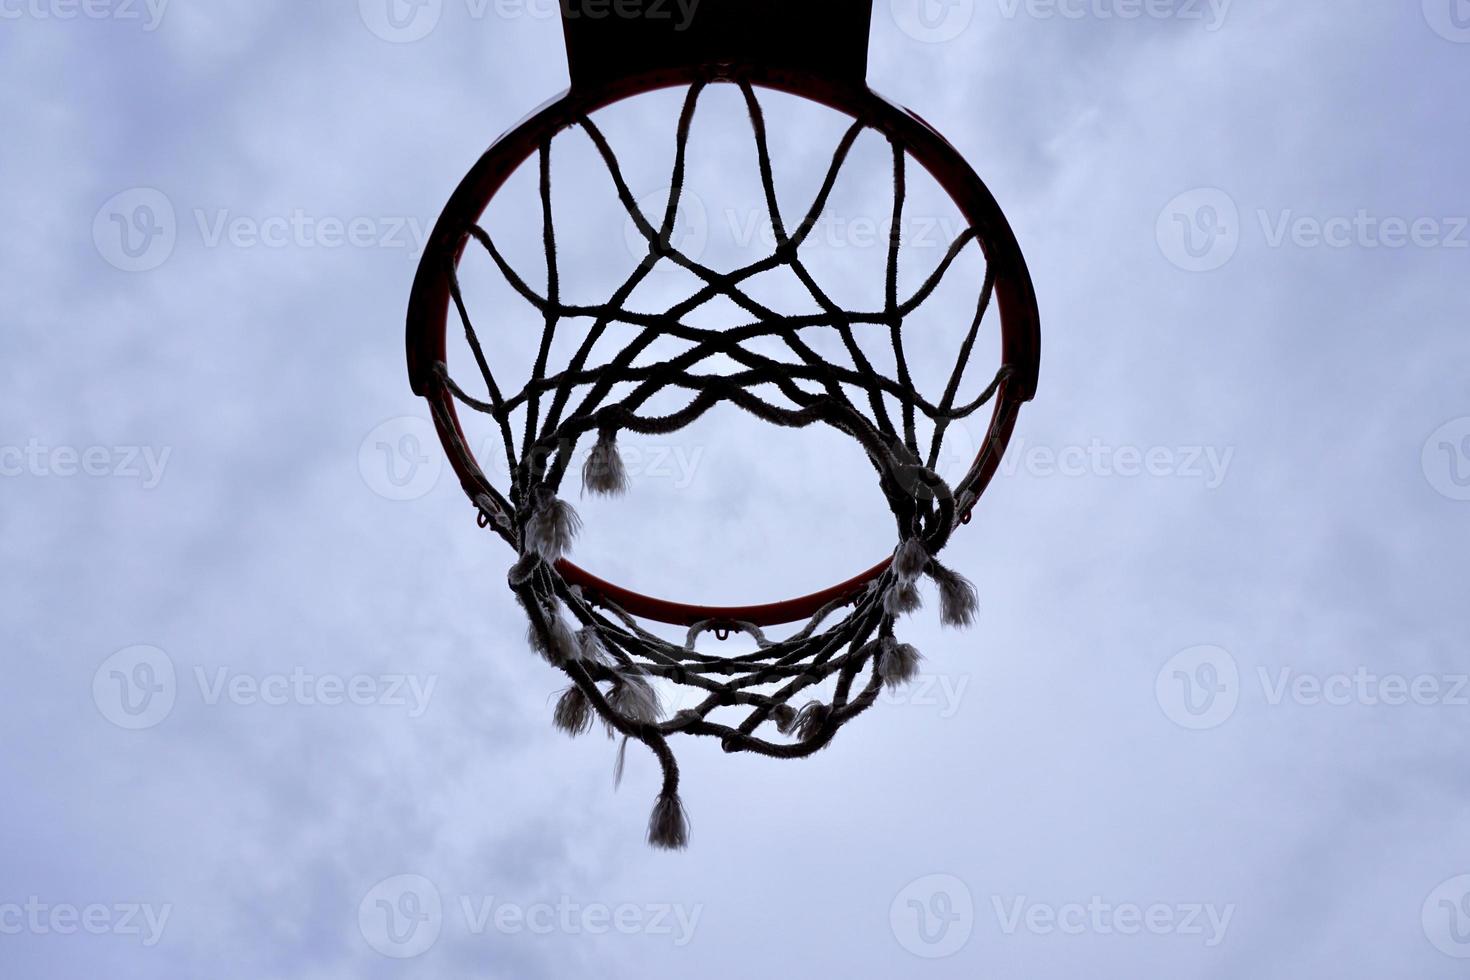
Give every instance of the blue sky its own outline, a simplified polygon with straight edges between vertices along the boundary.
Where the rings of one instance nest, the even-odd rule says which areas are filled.
[[[1012,219],[1042,298],[1044,372],[1001,477],[947,555],[980,589],[981,623],[957,634],[923,611],[902,629],[927,655],[922,683],[885,700],[810,761],[778,764],[680,743],[694,843],[683,855],[650,852],[641,840],[658,768],[636,751],[616,792],[608,742],[564,739],[549,723],[558,676],[530,652],[503,573],[514,556],[481,531],[430,441],[402,365],[402,317],[424,230],[485,146],[567,82],[560,33],[545,4],[444,0],[393,23],[376,3],[0,1],[0,281],[4,287],[0,540],[6,683],[0,686],[7,819],[0,849],[0,975],[15,978],[749,976],[842,972],[855,977],[1460,977],[1470,946],[1464,591],[1470,530],[1467,148],[1470,12],[1462,0],[1366,4],[1088,0],[877,1],[871,79],[929,120],[973,163]],[[683,598],[773,599],[849,574],[893,544],[861,461],[838,439],[767,433],[734,417],[640,451],[629,498],[584,503],[586,564]],[[604,188],[569,177],[567,250],[595,277],[630,259]],[[675,103],[660,95],[607,122],[647,193],[658,193]],[[701,196],[712,257],[749,224],[716,173],[744,130],[709,124]],[[795,200],[831,150],[834,130],[776,99],[772,122]],[[822,268],[856,294],[875,255],[857,203],[827,233]],[[519,311],[497,323],[497,354],[514,364],[534,340]],[[887,180],[862,157],[851,200]]]

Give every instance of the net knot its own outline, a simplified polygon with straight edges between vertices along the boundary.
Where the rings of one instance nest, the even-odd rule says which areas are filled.
[[[595,495],[610,496],[622,494],[627,490],[628,478],[624,463],[616,444],[617,429],[605,428],[600,430],[598,439],[584,464],[582,473],[584,490]]]
[[[546,562],[555,563],[569,550],[576,535],[581,530],[581,519],[572,506],[559,498],[548,487],[542,486],[535,491],[535,506],[525,528],[526,547],[540,555]]]

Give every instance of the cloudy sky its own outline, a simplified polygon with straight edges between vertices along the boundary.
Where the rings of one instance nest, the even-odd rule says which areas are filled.
[[[615,791],[609,742],[566,739],[549,726],[558,676],[530,652],[503,574],[514,556],[482,531],[436,449],[403,372],[402,316],[426,227],[487,144],[567,84],[560,28],[541,2],[0,0],[0,353],[0,524],[5,818],[0,847],[0,976],[21,978],[704,977],[1457,977],[1470,957],[1470,702],[1463,605],[1470,527],[1469,236],[1470,6],[1461,0],[1342,4],[1315,0],[877,0],[871,80],[929,120],[974,164],[1009,214],[1036,278],[1045,334],[1041,395],[1023,416],[1005,470],[947,556],[978,585],[983,613],[972,632],[941,631],[931,609],[901,627],[928,657],[920,683],[884,699],[814,759],[783,764],[679,742],[694,841],[685,854],[650,852],[642,839],[658,767],[637,751]],[[591,568],[684,599],[775,600],[844,577],[891,548],[891,525],[854,449],[829,435],[764,431],[735,416],[635,450],[631,496],[581,505],[589,526],[576,554]],[[699,208],[686,227],[715,261],[752,232],[748,135],[731,92],[712,92],[695,134]],[[588,293],[634,258],[584,141],[568,136],[564,246]],[[863,222],[887,208],[881,152],[856,155],[835,221],[823,227],[818,264],[856,305],[882,253]],[[784,196],[809,196],[843,126],[773,97],[772,124]],[[677,95],[607,114],[637,193],[665,188]],[[511,376],[534,342],[534,322],[485,276],[476,297]],[[943,364],[959,294],[942,297],[921,361]],[[510,236],[534,200],[510,190],[501,219]],[[905,228],[915,270],[935,257],[925,233]],[[914,205],[942,237],[943,207]]]

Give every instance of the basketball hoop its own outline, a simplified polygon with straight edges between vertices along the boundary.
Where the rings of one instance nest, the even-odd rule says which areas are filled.
[[[427,399],[442,443],[482,526],[500,536],[517,554],[508,583],[527,613],[531,646],[571,679],[554,712],[557,726],[575,736],[600,719],[610,733],[648,745],[664,767],[664,784],[650,822],[649,843],[671,849],[685,846],[688,834],[669,737],[684,734],[718,738],[725,749],[790,759],[815,753],[888,687],[913,678],[920,655],[896,636],[895,621],[919,606],[918,580],[927,577],[937,586],[945,625],[970,626],[975,613],[975,589],[937,557],[993,480],[1023,406],[1035,394],[1039,365],[1039,316],[1025,261],[1000,207],[965,160],[925,122],[870,91],[865,80],[871,2],[703,0],[687,27],[649,15],[589,17],[573,2],[563,12],[573,87],[492,145],[454,193],[427,246],[413,289],[408,318],[408,365],[414,391]],[[578,476],[586,492],[611,495],[630,490],[617,447],[619,433],[669,435],[730,404],[771,425],[798,429],[824,425],[861,443],[896,521],[895,552],[872,567],[828,589],[776,603],[721,608],[652,598],[602,579],[565,558],[581,521],[559,494],[580,443],[594,443]],[[685,183],[685,151],[701,95],[715,83],[739,87],[777,246],[740,269],[718,271],[681,252],[670,239]],[[805,266],[801,252],[860,133],[876,131],[893,148],[894,224],[883,308],[853,311],[836,306]],[[577,307],[561,298],[549,163],[556,137],[574,127],[590,137],[648,254],[625,283],[604,303]],[[761,88],[799,96],[850,118],[815,202],[801,217],[781,214],[767,138]],[[688,89],[677,127],[674,173],[662,213],[645,214],[592,114],[617,102],[675,86]],[[972,247],[983,252],[986,273],[975,283],[976,309],[945,392],[930,400],[915,389],[904,353],[904,325]],[[533,375],[517,391],[501,386],[459,281],[459,264],[471,250],[489,260],[545,325]],[[898,290],[897,255],[909,168],[914,162],[930,174],[967,222],[932,275],[907,296]],[[539,167],[547,289],[533,289],[479,221],[514,172],[534,159]],[[692,296],[659,314],[634,312],[625,300],[660,263],[676,264],[704,284]],[[767,308],[740,288],[748,279],[774,268],[790,269],[821,309],[798,317]],[[949,426],[989,409],[989,423],[973,464],[952,487],[934,470]],[[998,308],[1001,356],[992,381],[977,398],[962,402],[957,388],[991,306]],[[460,421],[465,408],[494,424],[512,479],[503,491],[488,480]],[[484,390],[473,392],[446,365],[450,320],[464,330]],[[686,317],[714,299],[732,302],[748,320],[727,329],[695,328]],[[654,678],[703,693],[697,706],[663,718]],[[802,339],[822,330],[839,335],[852,366],[825,361]],[[612,324],[637,329],[637,337],[607,360],[591,362],[598,341]],[[745,637],[751,651],[721,658],[696,649],[705,634]],[[559,370],[549,366],[552,338],[576,329],[577,353]],[[654,339],[671,337],[686,345],[680,355],[639,364]],[[668,390],[686,394],[684,408],[662,415],[645,410],[649,399]],[[864,353],[864,343],[891,348],[896,371],[884,377]],[[642,623],[663,623],[688,629],[683,645],[661,639]],[[755,340],[779,340],[789,360],[753,351]],[[739,366],[724,375],[707,369],[717,355]],[[773,640],[766,629],[803,623],[792,636]],[[920,415],[934,431],[926,446],[916,435]],[[510,422],[517,411],[527,416],[519,439]],[[737,724],[715,717],[731,710],[745,714]],[[811,697],[825,683],[831,697]]]

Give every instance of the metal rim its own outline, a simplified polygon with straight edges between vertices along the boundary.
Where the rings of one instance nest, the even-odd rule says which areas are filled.
[[[916,114],[898,107],[864,85],[845,83],[805,73],[722,64],[654,73],[618,81],[592,90],[572,90],[546,105],[496,141],[459,185],[436,225],[421,260],[410,301],[407,326],[408,369],[414,392],[430,401],[440,439],[465,491],[473,498],[486,490],[482,475],[460,458],[454,446],[468,446],[452,395],[434,383],[434,366],[447,358],[447,333],[451,310],[449,279],[443,260],[447,257],[457,266],[462,257],[466,229],[479,219],[506,181],[550,137],[573,124],[578,117],[623,100],[658,89],[706,81],[739,80],[821,103],[894,138],[932,175],[979,234],[979,243],[996,274],[995,296],[1001,320],[1002,361],[1015,371],[1000,387],[986,437],[972,469],[977,500],[993,479],[1014,431],[1020,406],[1034,397],[1039,373],[1040,331],[1036,297],[1026,263],[1005,215],[982,181],[957,150]],[[676,602],[644,595],[605,581],[567,560],[557,564],[561,575],[592,599],[609,601],[635,617],[678,626],[709,622],[774,626],[806,620],[831,603],[855,596],[889,567],[889,558],[857,576],[819,592],[779,602],[733,607]]]

